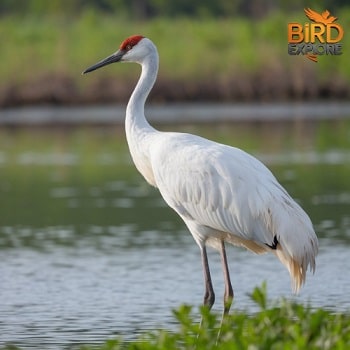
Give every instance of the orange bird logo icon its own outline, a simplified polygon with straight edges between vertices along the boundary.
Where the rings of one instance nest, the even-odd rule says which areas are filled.
[[[315,22],[324,24],[325,25],[330,24],[337,20],[337,17],[333,16],[330,16],[330,12],[327,10],[324,11],[320,14],[310,8],[306,8],[308,9],[304,9],[304,11],[307,17],[311,20]]]

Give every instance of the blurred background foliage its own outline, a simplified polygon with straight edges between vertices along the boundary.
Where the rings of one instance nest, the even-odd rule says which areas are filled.
[[[116,50],[121,40],[133,34],[142,34],[151,38],[157,45],[160,55],[159,79],[150,97],[153,102],[198,101],[304,100],[329,98],[346,99],[350,97],[350,67],[347,49],[350,45],[350,38],[347,34],[350,23],[350,8],[345,0],[311,2],[300,0],[290,2],[286,1],[232,0],[180,0],[176,1],[156,0],[33,0],[29,1],[11,0],[1,0],[0,5],[0,35],[2,64],[0,68],[0,107],[37,104],[71,104],[124,102],[128,98],[137,78],[138,69],[132,68],[105,69],[82,79],[80,72],[89,65]],[[320,12],[327,9],[338,18],[344,29],[343,54],[339,56],[321,56],[317,64],[301,56],[290,56],[287,52],[287,23],[294,21],[304,23],[307,19],[303,10],[306,6]]]
[[[147,19],[157,17],[175,17],[179,16],[192,17],[220,17],[243,16],[251,18],[261,18],[266,16],[273,11],[281,11],[285,12],[296,11],[310,6],[316,9],[326,8],[331,11],[348,5],[348,1],[344,0],[330,0],[320,1],[313,3],[303,0],[297,0],[292,2],[285,0],[279,1],[267,0],[263,1],[257,0],[218,0],[214,1],[210,0],[194,0],[190,1],[184,0],[100,0],[32,0],[28,1],[18,0],[2,0],[0,4],[0,11],[2,15],[7,14],[19,13],[24,14],[32,13],[41,14],[55,14],[60,13],[76,15],[87,9],[95,10],[102,13],[119,15],[140,19]]]

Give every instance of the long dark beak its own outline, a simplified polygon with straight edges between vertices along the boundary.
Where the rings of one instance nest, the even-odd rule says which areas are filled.
[[[110,64],[115,62],[119,62],[122,58],[125,53],[125,51],[123,50],[118,50],[118,51],[104,59],[91,66],[82,72],[82,74],[85,74],[93,71],[102,67]]]

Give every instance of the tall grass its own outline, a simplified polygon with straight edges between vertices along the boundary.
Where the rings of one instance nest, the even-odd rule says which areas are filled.
[[[260,21],[239,18],[223,19],[191,19],[187,18],[165,19],[160,18],[141,22],[96,13],[87,10],[78,17],[49,16],[39,18],[32,14],[22,16],[0,17],[0,34],[2,63],[0,67],[1,85],[20,83],[49,73],[62,74],[71,77],[79,85],[81,84],[80,73],[84,68],[117,49],[121,40],[134,33],[140,33],[151,38],[157,44],[161,58],[160,75],[165,78],[191,81],[206,78],[224,79],[229,76],[265,70],[272,67],[281,71],[290,71],[301,76],[306,68],[312,71],[321,79],[329,80],[338,76],[350,83],[350,66],[348,62],[350,53],[347,49],[350,45],[350,36],[346,34],[350,17],[350,10],[345,9],[337,15],[345,30],[343,55],[335,57],[321,57],[316,65],[302,57],[290,57],[287,53],[287,22],[292,21],[306,21],[302,11],[298,14],[275,13]],[[100,76],[117,74],[120,80],[135,75],[135,69],[119,69],[115,70],[101,71]],[[94,76],[89,81],[93,81],[98,78]]]

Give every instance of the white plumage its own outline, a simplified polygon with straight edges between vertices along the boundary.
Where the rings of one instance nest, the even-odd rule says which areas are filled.
[[[192,135],[171,133],[167,133],[152,148],[151,162],[156,185],[167,203],[183,218],[198,244],[208,244],[218,247],[220,239],[236,245],[241,245],[257,253],[273,251],[286,266],[291,273],[293,280],[293,290],[298,291],[305,278],[305,274],[309,264],[312,270],[316,267],[314,258],[317,250],[317,240],[310,219],[301,208],[289,195],[272,174],[260,161],[239,149],[220,144]],[[273,246],[275,236],[279,244],[274,250],[268,246]]]
[[[176,211],[186,224],[201,250],[206,290],[204,303],[211,307],[215,300],[206,253],[206,244],[220,249],[222,258],[225,283],[225,314],[229,310],[233,296],[231,284],[228,272],[224,242],[244,247],[256,253],[273,252],[287,268],[291,277],[293,290],[297,292],[304,282],[308,266],[314,272],[318,243],[311,221],[308,216],[279,183],[273,175],[259,160],[239,149],[218,143],[190,134],[158,131],[149,125],[144,115],[144,104],[157,76],[158,66],[158,54],[155,46],[150,40],[141,36],[132,36],[124,41],[117,52],[87,69],[86,73],[113,62],[122,61],[136,62],[142,65],[142,74],[128,104],[126,114],[126,133],[130,151],[136,167],[150,184],[158,188],[166,203]]]

